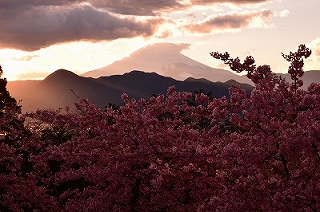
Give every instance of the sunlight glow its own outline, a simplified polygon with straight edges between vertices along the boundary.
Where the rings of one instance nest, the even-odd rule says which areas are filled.
[[[129,43],[127,39],[121,39],[111,42],[97,42],[95,43],[82,41],[80,42],[74,42],[55,45],[32,52],[27,52],[8,49],[0,50],[0,54],[3,55],[0,62],[4,71],[4,75],[9,81],[30,79],[37,80],[45,78],[48,75],[58,69],[66,69],[78,74],[93,70],[107,65],[128,55],[132,52],[147,44],[152,42],[152,39],[148,42],[144,41],[143,38],[136,38],[132,39],[131,38]]]

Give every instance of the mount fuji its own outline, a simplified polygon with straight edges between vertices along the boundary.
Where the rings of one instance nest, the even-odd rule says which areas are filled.
[[[188,48],[190,44],[159,43],[146,46],[132,53],[131,55],[113,63],[107,66],[84,73],[81,76],[97,78],[103,76],[108,76],[127,73],[133,70],[137,70],[145,72],[155,72],[163,76],[171,77],[177,80],[184,80],[188,78],[204,78],[213,82],[225,82],[232,79],[240,83],[252,83],[244,76],[240,76],[227,70],[213,68],[196,61],[182,54],[181,51]]]

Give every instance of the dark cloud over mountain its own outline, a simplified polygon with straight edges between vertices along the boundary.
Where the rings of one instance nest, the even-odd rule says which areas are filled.
[[[163,21],[161,18],[151,18],[145,21],[139,21],[133,18],[121,18],[107,11],[101,11],[87,5],[75,7],[67,7],[63,8],[49,7],[37,7],[30,10],[21,10],[19,16],[14,18],[14,22],[4,20],[0,21],[0,26],[1,30],[0,35],[1,40],[0,47],[8,47],[21,49],[29,51],[49,46],[53,44],[73,41],[78,40],[88,40],[92,41],[107,40],[111,40],[119,38],[129,38],[139,36],[147,37],[153,35],[157,28]]]
[[[160,0],[156,1],[144,0],[110,0],[106,1],[102,0],[21,0],[2,0],[0,3],[0,48],[14,48],[29,51],[35,50],[59,43],[83,40],[91,41],[112,40],[120,38],[145,37],[154,37],[163,23],[175,23],[163,12],[181,11],[194,6],[203,5],[211,5],[219,3],[246,4],[253,4],[267,2],[269,0],[192,0],[188,1],[174,0]],[[205,22],[201,22],[200,25],[192,24],[189,28],[190,32],[197,31],[195,32],[207,33],[209,27],[241,27],[247,23],[251,17],[243,16],[235,14],[213,18]],[[260,13],[250,15],[261,15]]]

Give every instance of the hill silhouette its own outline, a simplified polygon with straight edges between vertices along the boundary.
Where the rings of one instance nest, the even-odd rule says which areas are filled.
[[[121,99],[122,93],[127,93],[129,97],[138,99],[143,98],[150,98],[152,95],[165,94],[168,87],[174,85],[177,91],[186,91],[193,92],[202,89],[207,92],[211,91],[214,97],[220,97],[224,95],[228,96],[228,87],[232,84],[238,83],[235,81],[230,81],[225,83],[217,82],[212,82],[208,80],[189,78],[183,81],[176,80],[170,77],[165,77],[155,73],[147,73],[140,71],[133,71],[120,75],[115,75],[97,78],[86,77],[80,76],[68,70],[60,69],[51,74],[41,81],[16,81],[8,83],[8,89],[13,97],[21,101],[23,112],[32,111],[39,109],[49,108],[53,109],[62,108],[66,106],[73,106],[78,97],[87,98],[97,106],[103,108],[109,104],[109,103],[119,105],[123,103]],[[243,88],[249,91],[253,88],[249,85],[242,84]]]

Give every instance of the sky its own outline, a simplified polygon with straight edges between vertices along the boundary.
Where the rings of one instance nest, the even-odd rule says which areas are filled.
[[[258,65],[269,64],[274,72],[285,73],[289,64],[282,58],[281,53],[288,53],[296,50],[300,44],[305,44],[313,51],[312,56],[305,61],[305,70],[320,70],[320,0],[314,0],[145,0],[0,0],[0,64],[8,81],[34,79],[42,79],[56,70],[63,68],[81,74],[110,64],[149,44],[166,42],[187,44],[188,48],[184,49],[181,53],[206,65],[216,68],[227,68],[220,62],[209,56],[212,51],[228,52],[234,57],[239,57],[242,61],[248,54],[255,58]]]

